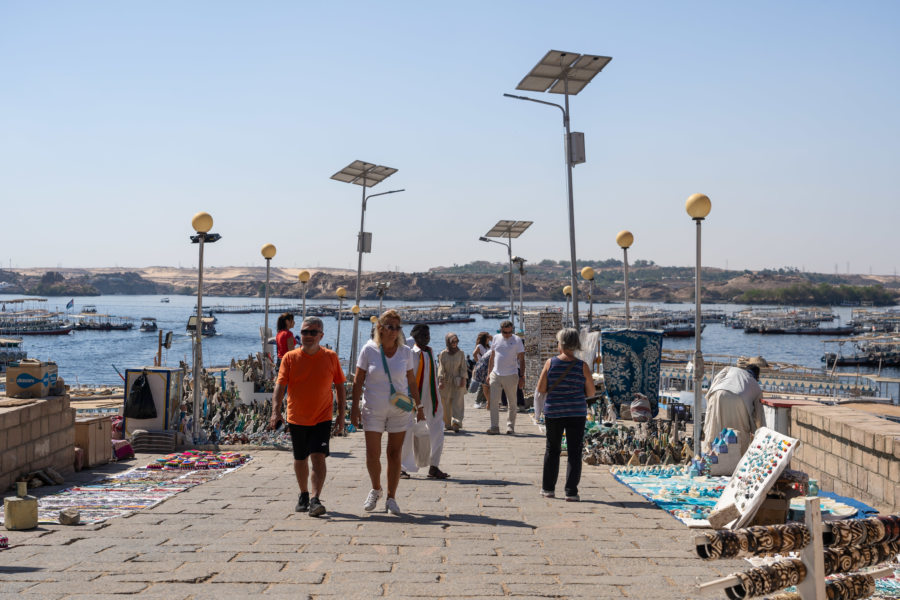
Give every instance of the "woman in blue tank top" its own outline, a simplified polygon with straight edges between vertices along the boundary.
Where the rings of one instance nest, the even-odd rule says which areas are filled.
[[[566,435],[568,460],[566,476],[565,491],[567,501],[579,501],[578,486],[581,477],[583,440],[587,411],[587,398],[596,394],[589,366],[573,355],[581,348],[579,333],[576,329],[561,329],[557,334],[559,355],[550,359],[545,363],[538,382],[537,391],[546,394],[544,413],[546,429],[546,445],[543,469],[542,496],[550,498],[554,497],[556,482],[558,478],[562,435]]]

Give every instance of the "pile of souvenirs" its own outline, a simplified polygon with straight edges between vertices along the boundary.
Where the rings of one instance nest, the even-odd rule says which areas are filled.
[[[194,450],[189,450],[181,453],[171,454],[156,459],[145,467],[149,469],[154,470],[158,469],[190,471],[212,469],[227,469],[234,468],[243,464],[250,459],[250,455],[233,452],[218,452]]]
[[[658,420],[642,423],[632,427],[617,423],[588,420],[585,427],[583,459],[587,464],[596,465],[600,464],[619,465],[675,465],[688,463],[693,455],[690,439],[682,440],[683,423],[679,425]]]

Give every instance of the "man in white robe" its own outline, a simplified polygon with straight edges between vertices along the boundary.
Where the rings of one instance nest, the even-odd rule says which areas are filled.
[[[427,476],[436,479],[446,479],[450,475],[440,470],[439,466],[443,448],[444,436],[444,412],[440,395],[434,354],[429,346],[430,338],[430,329],[427,325],[416,324],[411,332],[415,342],[413,349],[416,381],[420,394],[420,400],[423,406],[431,445],[431,461]],[[413,434],[410,430],[404,439],[402,463],[403,472],[407,474],[419,471],[415,459]]]

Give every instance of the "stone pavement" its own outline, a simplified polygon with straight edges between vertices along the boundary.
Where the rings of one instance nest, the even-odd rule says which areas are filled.
[[[3,531],[10,539],[10,550],[0,551],[0,598],[82,599],[101,600],[137,593],[143,598],[185,599],[264,598],[481,598],[503,596],[522,598],[695,598],[694,585],[746,567],[742,561],[702,562],[692,551],[693,532],[614,480],[605,468],[585,465],[579,504],[539,496],[544,437],[526,415],[519,415],[517,436],[487,436],[488,411],[473,409],[468,397],[466,425],[470,430],[447,435],[442,466],[453,478],[443,481],[426,479],[422,473],[401,482],[397,498],[404,515],[398,518],[383,512],[383,500],[375,513],[365,513],[361,507],[370,486],[365,471],[363,437],[358,433],[334,440],[323,500],[329,513],[318,519],[293,512],[297,492],[288,452],[255,450],[251,463],[220,479],[182,492],[157,507],[100,524],[74,527],[44,526],[30,532]]]

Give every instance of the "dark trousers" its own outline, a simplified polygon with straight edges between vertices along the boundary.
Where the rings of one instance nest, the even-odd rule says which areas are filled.
[[[582,468],[582,451],[586,416],[575,417],[545,418],[546,436],[546,445],[543,469],[543,479],[542,488],[546,491],[555,491],[559,470],[562,437],[564,432],[567,440],[567,464],[565,490],[566,496],[573,496],[578,494],[578,485],[580,481]]]

